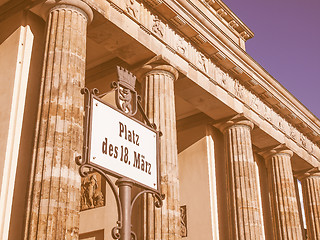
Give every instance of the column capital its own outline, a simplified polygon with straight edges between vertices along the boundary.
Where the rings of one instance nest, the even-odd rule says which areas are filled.
[[[294,172],[295,178],[296,176],[299,180],[303,181],[302,180],[313,177],[319,178],[320,176],[320,166],[316,167],[314,167],[307,169],[302,170]]]
[[[249,119],[245,118],[242,114],[240,114],[231,118],[219,123],[213,125],[216,127],[222,132],[224,133],[225,131],[226,130],[232,127],[237,126],[244,126],[250,128],[251,131],[254,127],[254,125]]]
[[[271,158],[274,156],[279,155],[287,155],[290,159],[293,155],[293,151],[292,151],[283,144],[279,145],[279,146],[264,150],[259,153],[261,155],[266,159],[270,159]]]
[[[43,3],[42,4],[39,10],[41,16],[46,22],[48,17],[49,13],[52,9],[61,8],[65,8],[69,7],[74,8],[80,10],[87,19],[88,23],[92,22],[93,16],[93,12],[90,6],[86,3],[81,0],[48,0]]]
[[[137,74],[138,77],[142,77],[152,72],[157,72],[157,71],[161,72],[165,72],[170,73],[173,77],[174,80],[177,80],[179,76],[179,72],[164,59],[163,56],[159,55],[157,55],[147,62],[140,68],[138,73]]]

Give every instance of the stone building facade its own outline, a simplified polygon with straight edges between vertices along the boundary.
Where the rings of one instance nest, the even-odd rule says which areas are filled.
[[[245,43],[255,35],[221,0],[5,0],[0,2],[0,80],[2,85],[0,97],[0,158],[0,239],[73,239],[102,240],[111,239],[111,230],[116,224],[116,205],[110,189],[99,174],[93,172],[81,180],[75,158],[82,154],[84,101],[80,88],[98,88],[101,93],[109,91],[111,82],[117,80],[116,66],[121,66],[136,74],[138,81],[136,87],[143,103],[147,116],[161,131],[161,192],[166,196],[162,209],[155,208],[152,197],[147,195],[140,199],[133,210],[133,229],[139,240],[165,240],[184,239],[188,240],[229,239],[320,239],[320,121],[245,52]],[[113,105],[112,92],[103,99]],[[140,188],[134,187],[132,192],[139,192]]]

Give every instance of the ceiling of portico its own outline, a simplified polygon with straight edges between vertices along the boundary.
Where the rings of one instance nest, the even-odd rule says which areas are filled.
[[[124,61],[130,65],[134,65],[142,61],[150,58],[154,56],[154,54],[126,33],[110,22],[105,20],[100,14],[96,14],[93,21],[88,28],[88,39],[87,64],[87,68],[91,68],[101,63],[109,60],[116,57]]]
[[[140,65],[147,61],[155,55],[137,41],[129,36],[111,23],[105,20],[98,14],[90,25],[88,29],[87,47],[86,82],[87,87],[91,89],[94,88],[98,88],[101,93],[106,92],[111,90],[110,83],[117,80],[116,66],[121,66],[131,71],[136,71]],[[201,112],[191,104],[184,100],[182,97],[176,96],[176,113],[177,119],[181,119]],[[141,85],[139,81],[136,87],[141,89]]]

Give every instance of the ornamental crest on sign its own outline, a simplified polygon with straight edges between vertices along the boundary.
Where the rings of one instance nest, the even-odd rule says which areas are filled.
[[[112,83],[116,85],[115,87],[114,85],[116,92],[116,101],[117,107],[130,116],[134,116],[136,114],[137,110],[137,93],[135,90],[136,76],[129,72],[125,69],[121,67],[117,66],[118,80],[120,81]]]

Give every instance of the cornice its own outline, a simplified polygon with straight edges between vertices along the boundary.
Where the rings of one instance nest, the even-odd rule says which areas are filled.
[[[248,26],[247,26],[231,11],[229,7],[228,7],[220,0],[197,0],[200,2],[205,6],[212,12],[220,18],[221,22],[227,26],[231,29],[236,31],[241,38],[245,40],[245,41],[254,37],[254,33],[250,30]]]

